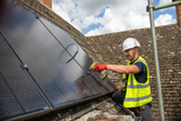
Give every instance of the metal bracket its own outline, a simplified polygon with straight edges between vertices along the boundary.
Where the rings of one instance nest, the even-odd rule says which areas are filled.
[[[39,15],[35,13],[34,14],[36,19],[39,19]]]
[[[145,109],[145,106],[143,105],[139,107],[143,110]]]
[[[29,68],[27,64],[22,64],[21,66],[23,70],[26,69],[24,70],[29,70]]]
[[[153,8],[153,10],[155,6],[151,5],[147,5],[146,10],[148,12],[150,8]]]

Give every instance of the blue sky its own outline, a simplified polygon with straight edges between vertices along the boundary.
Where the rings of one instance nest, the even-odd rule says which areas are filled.
[[[161,15],[168,14],[172,16],[174,18],[171,18],[176,20],[177,18],[176,19],[176,14],[175,7],[168,7],[170,8],[161,9],[163,10],[158,10],[154,11],[154,17],[155,19],[159,17]],[[173,1],[171,0],[154,0],[152,4],[155,6],[157,6],[170,3]]]
[[[108,33],[124,31],[136,29],[146,28],[150,27],[149,13],[145,11],[148,4],[148,0],[114,0],[80,0],[52,0],[53,2],[52,8],[54,12],[55,12],[68,22],[77,29],[85,35],[88,36],[104,34]],[[172,24],[176,23],[176,14],[175,7],[171,7],[165,9],[154,11],[154,14],[155,26],[159,26]],[[171,0],[153,0],[153,5],[156,6],[170,3],[173,1]]]

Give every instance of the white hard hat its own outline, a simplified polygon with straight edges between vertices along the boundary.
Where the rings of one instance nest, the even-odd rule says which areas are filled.
[[[137,47],[139,48],[140,46],[139,42],[135,39],[133,38],[127,38],[123,43],[122,47],[123,47],[122,51],[124,51],[132,48]]]

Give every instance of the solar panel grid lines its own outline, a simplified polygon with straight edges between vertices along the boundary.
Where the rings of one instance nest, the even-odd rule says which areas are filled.
[[[1,103],[0,101],[1,111],[2,116],[0,119],[5,119],[11,117],[22,115],[29,112],[30,111],[29,109],[33,110],[37,110],[40,106],[42,108],[48,104],[44,103],[40,104],[37,106],[31,105],[26,102],[23,101],[25,100],[19,100],[21,99],[25,99],[20,96],[22,96],[26,97],[30,95],[39,95],[38,97],[39,97],[38,101],[41,102],[43,101],[39,100],[41,97],[35,88],[34,87],[34,86],[23,71],[19,65],[18,61],[17,60],[11,52],[7,45],[5,43],[2,37],[0,35],[0,47],[1,45],[0,50],[1,52],[6,52],[6,56],[1,56],[2,53],[0,55],[1,57],[0,60],[6,68],[0,68],[0,91]],[[29,97],[28,100],[33,99],[35,99],[31,97]],[[28,104],[28,108],[26,108],[27,106]],[[27,85],[29,86],[24,86]],[[32,89],[31,91],[29,90]]]
[[[95,90],[93,90],[95,95],[96,94],[98,93],[95,93]],[[70,73],[72,72],[68,72],[71,74],[75,72]],[[43,21],[42,19],[41,21]],[[46,25],[45,23],[44,25]],[[46,28],[48,28],[47,26]],[[71,87],[73,87],[72,85]],[[49,26],[50,26],[50,25],[49,24]],[[54,31],[55,31],[55,30],[54,29]],[[54,36],[55,36],[55,35],[54,34]],[[90,85],[90,84],[89,83],[89,85]]]
[[[4,120],[9,119],[16,119],[42,112],[63,107],[102,95],[102,94],[109,93],[114,87],[107,84],[108,79],[101,80],[97,72],[92,72],[92,75],[88,75],[89,67],[93,61],[88,56],[68,34],[63,30],[54,25],[48,21],[40,17],[38,18],[30,11],[18,4],[14,4],[13,0],[5,1],[7,0],[1,0],[0,5],[1,9],[0,14],[0,75],[0,96],[2,100],[0,102],[0,119]],[[29,68],[25,69],[22,65],[25,65]],[[10,8],[12,9],[5,9]]]

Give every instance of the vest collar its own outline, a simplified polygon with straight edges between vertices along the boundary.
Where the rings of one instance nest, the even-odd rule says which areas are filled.
[[[139,56],[138,55],[137,59],[135,59],[132,63],[131,61],[130,65],[134,63],[134,62],[138,60]]]

